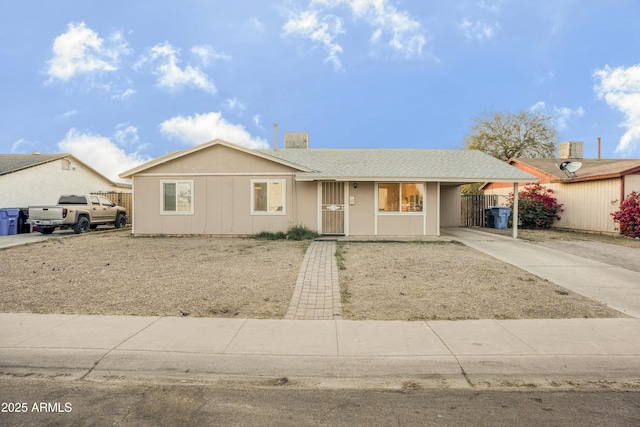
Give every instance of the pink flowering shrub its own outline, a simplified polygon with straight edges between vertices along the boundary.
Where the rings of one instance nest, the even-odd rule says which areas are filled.
[[[640,194],[634,191],[622,202],[618,211],[611,214],[615,222],[619,223],[620,233],[625,236],[636,238],[640,238]]]
[[[553,190],[544,187],[539,184],[530,184],[518,193],[518,199],[519,221],[521,227],[529,229],[547,229],[551,227],[554,221],[560,219],[558,213],[563,211],[562,206],[553,195]],[[513,213],[513,208],[514,200],[513,193],[509,193],[508,203]]]

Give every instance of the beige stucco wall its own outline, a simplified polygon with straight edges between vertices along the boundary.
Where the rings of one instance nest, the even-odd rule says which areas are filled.
[[[355,236],[362,235],[375,235],[375,204],[374,197],[375,186],[373,182],[349,182],[348,185],[348,197],[354,197],[354,204],[348,204],[349,214],[349,234]],[[354,183],[357,183],[357,188],[353,187]]]
[[[250,203],[252,176],[172,176],[171,179],[184,179],[193,180],[193,214],[161,214],[161,177],[135,177],[134,182],[135,195],[134,200],[134,234],[205,234],[222,235],[229,234],[250,235],[265,231],[283,231],[301,221],[296,221],[293,205],[293,177],[271,176],[260,176],[261,179],[285,179],[286,191],[286,207],[284,215],[252,215]]]
[[[459,185],[452,185],[442,186],[441,184],[440,191],[440,227],[455,227],[460,226],[461,214],[461,193]]]
[[[69,162],[65,159],[60,159],[16,172],[0,176],[0,208],[13,207],[25,207],[39,205],[52,205],[57,203],[60,195],[65,194],[86,194],[94,192],[123,191],[130,191],[110,185],[112,184],[77,161],[71,160],[67,167],[63,168],[63,162]]]
[[[134,177],[134,216],[133,233],[138,234],[201,234],[224,235],[250,235],[265,231],[283,231],[294,225],[303,225],[314,230],[318,230],[318,182],[295,181],[293,168],[222,145],[215,145],[149,169]],[[348,219],[346,230],[350,236],[371,236],[377,234],[383,236],[409,235],[416,236],[439,234],[439,218],[446,225],[459,225],[460,207],[459,186],[439,187],[439,183],[425,183],[425,214],[378,214],[376,204],[377,183],[362,181],[354,189],[354,182],[347,182],[345,213]],[[286,183],[286,209],[284,215],[251,215],[251,179],[283,179]],[[193,214],[161,214],[161,180],[193,180]]]
[[[286,166],[221,145],[215,145],[192,154],[147,170],[133,178],[135,215],[133,229],[134,234],[181,234],[250,235],[265,231],[284,231],[291,226],[301,223],[312,225],[314,218],[307,207],[300,208],[294,204],[294,190],[298,196],[299,191],[293,180],[293,169]],[[251,179],[285,179],[286,194],[285,214],[257,215],[251,213]],[[193,180],[193,214],[161,214],[161,180]],[[309,201],[310,196],[302,199]]]
[[[317,182],[295,182],[292,199],[292,202],[295,210],[293,219],[294,225],[302,225],[313,230],[317,230],[318,219],[317,198]]]
[[[439,218],[438,202],[439,204],[439,183],[429,182],[426,186],[426,216],[427,214],[426,223],[426,235],[439,235],[439,229],[438,224]]]

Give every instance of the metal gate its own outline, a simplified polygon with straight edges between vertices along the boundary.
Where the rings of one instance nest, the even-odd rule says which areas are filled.
[[[345,191],[344,183],[340,182],[322,182],[321,207],[321,233],[327,235],[344,235],[344,213]]]

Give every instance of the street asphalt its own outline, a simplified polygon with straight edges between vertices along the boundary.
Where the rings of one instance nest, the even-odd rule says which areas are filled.
[[[598,319],[422,321],[274,320],[172,317],[93,316],[81,315],[0,313],[0,372],[10,375],[41,375],[93,379],[118,377],[154,378],[183,380],[258,379],[280,379],[330,387],[396,386],[414,383],[425,386],[464,388],[486,385],[525,384],[545,385],[587,383],[640,385],[640,273],[526,242],[466,229],[445,229],[443,237],[457,240],[555,283],[596,299],[621,311],[621,318]]]

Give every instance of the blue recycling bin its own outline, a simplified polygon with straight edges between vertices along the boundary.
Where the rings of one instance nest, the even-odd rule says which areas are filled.
[[[9,233],[9,218],[8,214],[7,209],[0,209],[0,235],[8,235]]]
[[[0,209],[0,235],[8,235],[17,234],[17,225],[19,213],[19,209],[8,209]]]
[[[510,215],[511,209],[507,207],[497,206],[495,207],[491,207],[491,214],[494,220],[494,229],[508,229],[508,219]]]
[[[18,226],[19,209],[15,208],[16,209],[7,209],[9,222],[8,233],[9,235],[13,235],[17,234]]]

